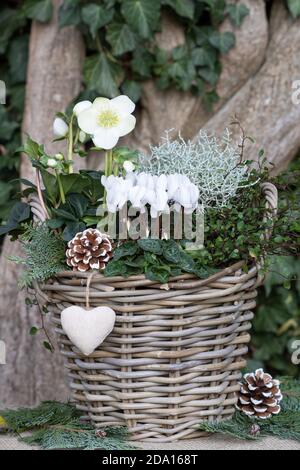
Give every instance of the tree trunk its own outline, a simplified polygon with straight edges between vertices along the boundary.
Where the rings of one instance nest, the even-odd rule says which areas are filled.
[[[6,238],[0,263],[1,279],[0,302],[0,339],[5,341],[7,350],[6,365],[0,365],[0,406],[17,404],[22,405],[33,404],[46,399],[66,399],[68,395],[61,358],[58,353],[52,354],[41,345],[41,338],[29,336],[30,327],[39,323],[39,313],[36,307],[29,307],[24,303],[28,293],[18,290],[17,283],[21,271],[20,267],[7,260],[7,256],[21,254],[20,246]],[[63,111],[70,102],[80,92],[82,63],[84,55],[84,49],[82,39],[78,31],[73,28],[58,29],[57,10],[62,1],[54,0],[55,16],[50,24],[33,23],[30,38],[30,54],[23,129],[23,133],[30,135],[39,142],[45,142],[48,151],[59,151],[59,144],[52,144],[52,122],[56,111]],[[33,180],[33,170],[27,158],[22,158],[21,176]]]
[[[137,112],[138,124],[134,133],[127,138],[122,140],[122,144],[132,145],[146,151],[150,144],[157,144],[165,130],[173,128],[187,138],[196,138],[200,128],[204,127],[217,133],[222,132],[236,113],[247,133],[256,138],[257,144],[247,148],[247,159],[255,157],[259,148],[264,147],[269,158],[275,163],[278,170],[285,167],[300,146],[300,106],[292,103],[292,82],[300,78],[300,63],[297,48],[300,41],[300,19],[292,21],[281,0],[273,1],[271,17],[267,18],[265,0],[236,0],[247,5],[250,11],[240,28],[234,28],[227,20],[221,27],[222,31],[234,30],[236,37],[236,47],[222,58],[222,73],[217,89],[220,98],[210,113],[204,110],[200,99],[189,93],[181,93],[175,90],[159,91],[152,80],[144,84],[142,100]],[[5,256],[16,252],[16,246],[6,240],[0,266],[2,275],[0,301],[0,338],[7,342],[7,366],[0,366],[0,403],[32,404],[42,399],[65,398],[67,394],[63,378],[61,360],[56,354],[52,356],[41,348],[37,339],[28,337],[28,330],[37,320],[37,312],[24,306],[24,293],[18,294],[16,282],[20,272],[19,268],[6,260]],[[83,46],[78,32],[71,28],[59,30],[56,18],[48,25],[33,24],[31,36],[27,96],[23,130],[42,142],[46,142],[50,151],[52,134],[51,125],[55,111],[64,108],[79,91]],[[184,41],[184,32],[173,16],[164,16],[162,32],[157,37],[160,47],[170,50]],[[22,167],[22,176],[31,177],[31,169],[24,160]],[[88,162],[89,167],[96,167],[95,157],[91,157]],[[60,1],[55,0],[56,11]]]

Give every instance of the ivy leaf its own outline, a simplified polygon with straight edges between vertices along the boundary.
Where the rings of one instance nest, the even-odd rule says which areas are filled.
[[[191,0],[184,0],[186,1],[178,0],[163,0],[163,5],[167,5],[173,9],[178,15],[186,18],[193,19],[194,15],[194,10],[195,10],[194,6],[194,2]]]
[[[230,19],[233,25],[239,27],[242,23],[244,18],[248,15],[250,10],[249,10],[247,6],[243,4],[228,4],[226,8],[226,13],[228,13]],[[299,4],[300,6],[300,1]]]
[[[131,66],[133,71],[134,72],[143,78],[150,78],[151,76],[151,69],[153,65],[154,61],[152,54],[146,49],[142,47],[139,47],[134,50],[133,54],[133,58],[131,62]]]
[[[60,27],[64,27],[66,26],[73,25],[77,26],[80,23],[81,19],[80,0],[64,0],[64,2],[61,6],[59,10],[59,23]]]
[[[300,16],[300,0],[287,0],[287,3],[289,10],[291,13],[293,17],[294,18],[298,18],[296,17]]]
[[[27,2],[24,8],[24,12],[26,17],[40,22],[45,23],[51,20],[53,12],[53,9],[52,0],[42,0],[38,1],[34,0],[30,0],[32,1]]]
[[[112,19],[114,14],[113,10],[109,10],[105,9],[101,6],[94,3],[87,5],[82,8],[82,18],[84,23],[88,26],[92,36],[95,39],[98,30],[105,25],[109,23]]]
[[[210,35],[209,40],[210,44],[220,51],[222,54],[228,53],[231,48],[234,47],[235,43],[235,37],[233,33],[229,32],[225,32],[223,33],[215,31],[215,32]]]
[[[212,47],[197,47],[192,50],[192,60],[194,65],[197,66],[208,66],[212,68],[213,68],[217,58],[216,52],[214,48]]]
[[[226,1],[224,0],[203,0],[208,6],[213,23],[221,23],[224,19],[225,13]]]
[[[21,202],[17,202],[12,209],[7,224],[4,226],[0,227],[0,235],[3,235],[17,229],[20,223],[25,221],[25,220],[29,219],[31,213],[30,211],[30,207],[28,204]]]
[[[118,56],[130,51],[134,50],[136,46],[136,38],[135,34],[131,31],[130,27],[125,23],[111,23],[107,29],[107,33],[106,38],[112,47],[112,51],[114,55]]]
[[[96,91],[101,95],[109,98],[113,98],[119,94],[119,87],[122,81],[124,74],[121,66],[111,61],[107,58],[105,54],[101,54],[99,55],[90,57],[86,60],[85,69],[85,78],[88,83],[88,87]]]
[[[21,83],[26,81],[26,76],[28,57],[28,48],[29,38],[27,34],[16,38],[11,42],[9,49],[8,57],[9,65],[9,70],[11,78],[11,83],[16,84]]]
[[[131,80],[125,80],[125,81],[122,86],[122,92],[130,98],[134,103],[138,102],[141,96],[142,90],[141,85],[137,81]]]
[[[124,17],[127,22],[132,28],[135,31],[139,34],[144,38],[149,38],[159,23],[160,13],[160,0],[123,0],[121,10]]]

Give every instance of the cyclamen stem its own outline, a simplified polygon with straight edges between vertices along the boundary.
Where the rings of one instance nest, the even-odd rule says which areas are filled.
[[[64,205],[66,201],[65,199],[65,196],[61,180],[59,173],[56,170],[56,174],[58,183],[59,190],[61,201]]]
[[[107,177],[111,175],[113,171],[113,153],[112,149],[108,150],[107,149],[105,156],[105,176]],[[106,204],[107,193],[106,189],[104,190],[103,203]]]
[[[70,163],[73,159],[73,124],[74,114],[72,114],[69,126],[69,132],[68,143],[69,141],[68,148],[68,160]],[[69,174],[73,173],[73,166],[71,163],[69,166],[68,172],[69,170]]]

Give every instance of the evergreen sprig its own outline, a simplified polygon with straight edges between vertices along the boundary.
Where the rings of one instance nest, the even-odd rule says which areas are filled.
[[[20,238],[24,245],[25,258],[11,256],[10,259],[18,264],[22,264],[25,266],[25,270],[20,279],[19,284],[22,287],[27,287],[31,285],[33,281],[44,281],[59,272],[66,269],[65,258],[65,243],[60,235],[49,229],[45,223],[40,223],[36,224],[26,225],[24,232]]]
[[[5,420],[6,426],[6,432],[11,432],[17,434],[25,442],[32,445],[38,445],[43,449],[47,450],[56,449],[73,449],[92,450],[96,449],[111,450],[126,450],[134,448],[126,442],[128,435],[126,427],[106,427],[100,430],[95,430],[90,424],[84,423],[80,418],[80,414],[71,403],[61,403],[53,401],[48,401],[35,408],[21,408],[17,410],[8,410],[0,411],[0,416]],[[21,437],[19,433],[30,432],[30,436]]]
[[[281,388],[284,398],[281,405],[282,409],[278,415],[266,420],[251,418],[237,411],[232,419],[218,422],[204,422],[199,425],[200,430],[211,433],[219,433],[239,439],[257,439],[271,435],[284,439],[291,439],[300,440],[300,381],[286,377],[281,379]],[[252,433],[253,425],[259,426],[259,432],[254,434]]]

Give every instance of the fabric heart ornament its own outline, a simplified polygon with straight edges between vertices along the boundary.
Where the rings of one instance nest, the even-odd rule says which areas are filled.
[[[114,328],[115,320],[116,316],[114,310],[108,307],[99,307],[88,310],[78,306],[72,306],[65,309],[61,312],[61,322],[63,330],[70,340],[83,354],[87,356],[93,353],[97,347],[101,344]]]

